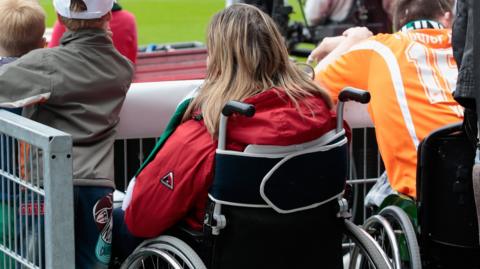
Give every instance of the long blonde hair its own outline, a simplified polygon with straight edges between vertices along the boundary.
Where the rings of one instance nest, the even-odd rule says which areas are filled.
[[[204,83],[185,113],[184,121],[190,119],[196,111],[201,111],[208,132],[215,138],[218,131],[220,113],[225,103],[231,100],[242,101],[247,98],[272,88],[276,87],[283,91],[298,105],[297,101],[307,96],[314,94],[322,96],[328,106],[333,106],[328,94],[320,88],[302,71],[289,59],[288,52],[283,39],[273,20],[259,9],[253,6],[244,4],[235,4],[221,11],[214,16],[208,28],[207,37],[207,48],[208,54],[207,75]]]

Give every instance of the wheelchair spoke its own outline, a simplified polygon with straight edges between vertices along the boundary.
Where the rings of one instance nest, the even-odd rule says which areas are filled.
[[[151,269],[182,269],[180,268],[189,269],[207,269],[200,258],[189,246],[179,239],[171,236],[160,236],[160,237],[144,242],[139,248],[132,253],[122,265],[122,269],[138,268]]]
[[[383,252],[380,247],[370,235],[359,227],[349,221],[345,220],[345,225],[348,236],[355,244],[355,246],[350,258],[349,269],[365,269],[374,268],[378,269],[382,268],[393,268],[389,263],[387,257]]]
[[[419,249],[415,231],[409,217],[401,208],[394,206],[388,206],[380,211],[380,215],[386,219],[391,226],[396,240],[389,243],[393,244],[395,241],[395,246],[391,245],[390,248],[397,247],[400,255],[397,265],[397,268],[414,269],[421,269],[421,263]]]

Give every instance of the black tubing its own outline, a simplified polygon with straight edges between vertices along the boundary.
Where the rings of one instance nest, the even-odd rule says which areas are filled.
[[[245,116],[250,117],[252,117],[255,113],[255,106],[237,101],[229,101],[224,107],[222,110],[222,114],[227,117],[232,115],[234,113],[238,113]]]
[[[365,104],[369,103],[370,99],[370,93],[364,90],[359,89],[351,87],[345,87],[340,93],[338,97],[339,101],[344,102],[351,101],[355,101],[360,103]]]

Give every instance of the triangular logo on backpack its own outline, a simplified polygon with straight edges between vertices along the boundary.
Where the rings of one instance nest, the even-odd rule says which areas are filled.
[[[165,186],[171,190],[173,190],[174,186],[174,177],[173,172],[169,172],[169,173],[160,179],[160,182]]]

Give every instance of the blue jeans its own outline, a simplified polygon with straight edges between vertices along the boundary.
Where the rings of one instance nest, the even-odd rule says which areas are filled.
[[[115,259],[115,263],[113,267],[122,263],[135,249],[139,244],[145,240],[144,238],[139,238],[134,236],[129,232],[124,220],[124,211],[120,208],[116,208],[113,212],[113,221],[114,219],[113,232],[112,255]]]
[[[75,236],[75,256],[77,269],[88,269],[107,268],[111,258],[112,226],[113,189],[106,187],[90,187],[76,186],[74,189],[74,200]]]

